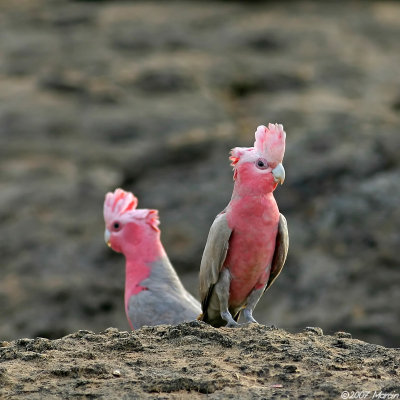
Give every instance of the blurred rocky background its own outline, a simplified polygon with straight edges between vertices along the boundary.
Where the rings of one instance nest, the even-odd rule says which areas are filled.
[[[252,145],[256,126],[270,122],[282,122],[287,132],[286,183],[275,192],[281,211],[287,217],[290,231],[290,252],[284,272],[256,309],[256,319],[294,332],[308,325],[321,326],[327,334],[344,329],[360,339],[389,346],[399,346],[400,316],[399,266],[400,234],[400,2],[370,1],[317,2],[301,1],[263,2],[130,2],[126,1],[0,0],[0,339],[41,336],[55,338],[80,329],[103,330],[110,326],[128,330],[123,308],[124,258],[105,247],[102,208],[105,193],[119,186],[136,194],[142,207],[160,209],[162,236],[167,252],[187,287],[197,295],[197,273],[208,230],[216,214],[229,202],[233,182],[227,154],[231,147]]]

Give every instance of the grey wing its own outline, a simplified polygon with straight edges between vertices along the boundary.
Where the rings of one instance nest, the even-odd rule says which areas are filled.
[[[280,214],[275,250],[271,266],[271,270],[269,280],[264,292],[270,287],[279,275],[285,263],[288,251],[289,244],[289,240],[287,224],[286,218],[281,214]]]
[[[198,317],[200,309],[197,301],[193,297],[193,303],[187,299],[183,300],[181,296],[174,293],[166,292],[161,293],[157,290],[155,293],[151,290],[145,290],[131,297],[129,301],[128,308],[129,318],[134,329],[138,329],[145,325],[152,326],[164,324],[171,325],[175,325],[187,321],[193,321]]]
[[[216,218],[211,226],[203,254],[200,267],[199,282],[200,299],[202,306],[203,314],[206,313],[209,299],[211,293],[214,285],[217,283],[221,269],[224,263],[227,253],[229,245],[229,241],[232,231],[229,227],[225,213],[221,213]]]

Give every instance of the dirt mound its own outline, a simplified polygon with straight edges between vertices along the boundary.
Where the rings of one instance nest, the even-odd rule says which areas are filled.
[[[148,327],[132,332],[123,332],[110,328],[99,334],[82,330],[59,339],[51,340],[42,338],[17,340],[10,343],[2,342],[0,349],[0,397],[33,399],[46,398],[203,398],[206,393],[213,399],[240,398],[340,398],[342,391],[370,391],[369,398],[376,392],[391,394],[400,393],[399,349],[390,349],[353,339],[349,333],[338,332],[333,336],[323,335],[321,328],[307,328],[301,333],[291,334],[273,327],[250,325],[235,329],[216,329],[203,323],[195,321],[172,327],[168,326]]]
[[[216,215],[228,204],[232,191],[232,172],[227,155],[232,146],[251,146],[257,125],[281,121],[287,132],[287,147],[284,162],[287,181],[275,192],[280,209],[289,222],[290,248],[284,271],[254,311],[257,321],[296,332],[306,326],[321,326],[328,334],[342,329],[365,341],[399,347],[400,207],[400,89],[400,1],[274,1],[254,2],[136,1],[0,0],[0,340],[39,336],[55,339],[82,328],[99,332],[110,326],[128,330],[123,304],[124,259],[104,244],[102,209],[105,193],[120,186],[135,193],[141,207],[160,210],[162,239],[171,260],[188,289],[197,296],[199,266],[209,228]]]

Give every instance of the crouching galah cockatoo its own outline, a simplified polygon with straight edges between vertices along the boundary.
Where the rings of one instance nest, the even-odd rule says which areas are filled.
[[[106,193],[104,206],[105,234],[105,241],[113,250],[124,254],[126,260],[125,309],[128,320],[133,329],[137,329],[144,325],[176,324],[186,321],[195,320],[201,311],[200,303],[190,294],[186,291],[169,260],[160,239],[158,210],[136,209],[138,201],[134,195],[121,189],[117,189],[112,193]]]
[[[286,134],[281,124],[269,124],[268,127],[260,126],[256,130],[254,147],[232,149],[230,159],[234,168],[234,187],[231,200],[226,208],[216,218],[211,226],[200,267],[200,294],[202,305],[202,315],[198,318],[215,326],[238,326],[237,322],[242,309],[245,322],[257,323],[251,314],[262,295],[272,284],[282,270],[288,252],[288,235],[286,219],[279,211],[273,193],[278,183],[282,184],[285,178],[285,171],[282,165],[285,148]]]

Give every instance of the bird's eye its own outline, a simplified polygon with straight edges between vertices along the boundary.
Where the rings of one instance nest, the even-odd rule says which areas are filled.
[[[116,230],[120,229],[120,225],[121,226],[119,222],[114,222],[113,224],[113,228]]]
[[[266,160],[264,159],[258,159],[255,164],[256,164],[257,168],[261,169],[265,169],[268,168],[268,164]]]

